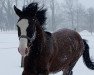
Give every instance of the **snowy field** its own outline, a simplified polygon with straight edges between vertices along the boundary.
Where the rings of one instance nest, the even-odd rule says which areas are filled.
[[[18,52],[17,48],[19,44],[18,38],[17,36],[17,32],[15,31],[11,31],[13,32],[0,32],[0,75],[21,75],[22,71],[22,68],[20,67],[21,57],[19,53]],[[94,71],[90,70],[85,66],[83,62],[82,57],[81,57],[77,63],[73,70],[74,74],[72,75],[94,75]],[[81,34],[81,35],[84,39],[88,40],[88,43],[90,47],[90,55],[93,61],[94,59],[94,34],[90,35],[92,34],[87,31],[83,31],[79,33]],[[55,75],[62,75],[62,72],[60,72]]]

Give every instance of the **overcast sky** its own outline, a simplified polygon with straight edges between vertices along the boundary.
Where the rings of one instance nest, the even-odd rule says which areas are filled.
[[[94,0],[78,0],[82,5],[85,6],[86,8],[93,7],[94,8]],[[58,2],[60,2],[60,3],[65,0],[57,0]],[[21,3],[21,4],[23,4]],[[21,6],[22,6],[22,5]]]
[[[78,0],[81,4],[87,8],[92,7],[94,7],[94,0]],[[65,1],[63,0],[56,0],[59,1],[61,4],[61,1]]]
[[[94,7],[94,0],[79,0],[79,2],[83,4],[83,6],[87,7],[85,8]]]

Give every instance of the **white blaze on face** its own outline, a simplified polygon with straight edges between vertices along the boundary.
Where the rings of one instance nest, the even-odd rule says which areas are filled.
[[[20,38],[19,43],[19,51],[22,56],[25,56],[26,55],[25,51],[26,53],[27,45],[27,39],[25,38]],[[29,24],[28,25],[28,20],[27,19],[23,19],[19,21],[17,25],[19,26],[21,31],[21,35],[23,35],[27,36],[27,34],[26,30]]]

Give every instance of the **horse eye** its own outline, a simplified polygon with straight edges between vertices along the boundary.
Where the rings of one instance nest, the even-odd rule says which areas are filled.
[[[36,19],[31,19],[34,21]]]
[[[19,26],[17,26],[18,32],[18,36],[22,35],[21,34],[21,31]]]

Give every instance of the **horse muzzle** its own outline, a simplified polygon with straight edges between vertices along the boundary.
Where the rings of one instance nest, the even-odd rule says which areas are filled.
[[[24,57],[28,55],[29,51],[29,49],[27,48],[18,48],[18,52],[23,56],[24,56]]]

